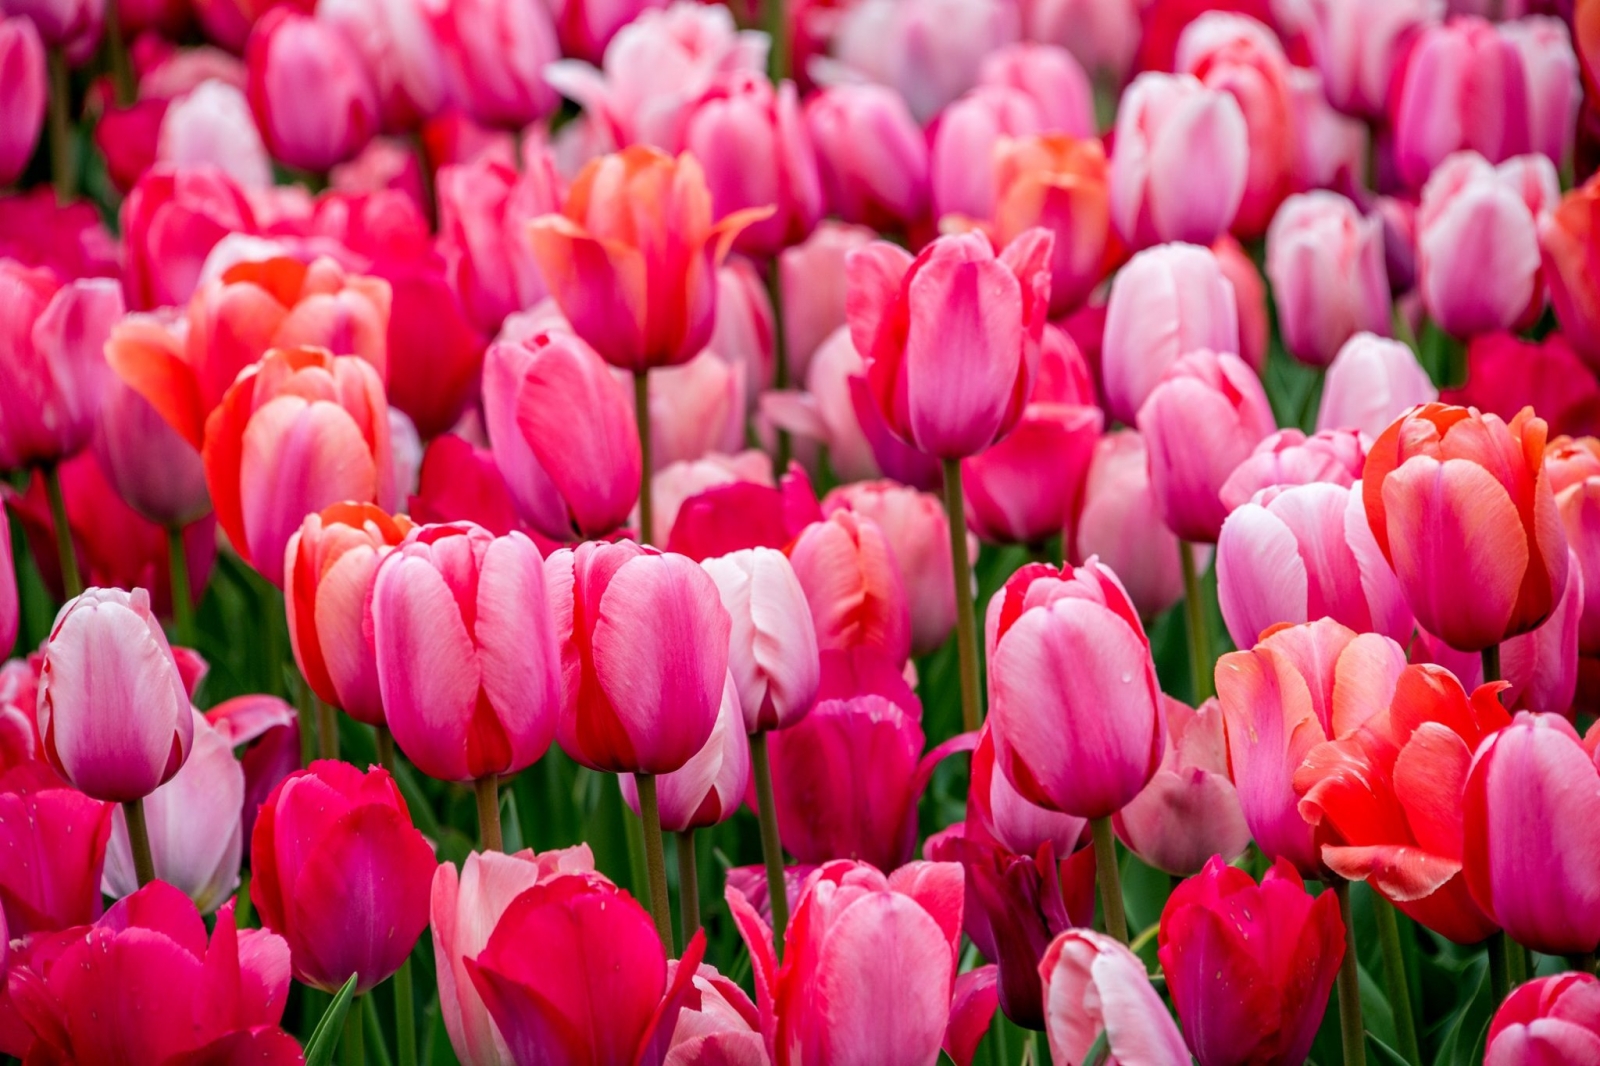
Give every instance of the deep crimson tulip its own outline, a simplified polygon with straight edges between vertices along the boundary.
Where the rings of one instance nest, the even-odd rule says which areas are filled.
[[[814,704],[820,679],[818,644],[805,593],[788,558],[780,551],[760,546],[709,559],[702,564],[715,583],[731,622],[729,669],[736,688],[744,728],[749,733],[790,727],[800,721]]]
[[[0,777],[0,845],[4,845],[7,862],[0,869],[0,908],[12,939],[82,925],[99,918],[102,906],[101,879],[111,827],[113,805],[93,799],[68,786],[40,762],[16,766]]]
[[[1328,366],[1350,337],[1363,331],[1383,336],[1390,332],[1390,288],[1385,268],[1382,223],[1376,215],[1363,215],[1351,201],[1335,192],[1321,190],[1294,195],[1283,202],[1267,231],[1267,274],[1272,279],[1278,317],[1289,353],[1314,366]]]
[[[295,659],[312,690],[322,700],[367,724],[384,725],[384,707],[370,634],[364,631],[367,606],[378,564],[414,527],[406,515],[392,516],[372,504],[337,503],[307,517],[286,545],[286,619]]]
[[[232,178],[219,168],[208,166],[185,168],[158,166],[146,171],[124,201],[119,214],[125,250],[124,286],[129,306],[140,311],[187,302],[200,280],[202,264],[214,246],[229,233],[255,233],[258,227],[252,206]]]
[[[278,1026],[289,994],[289,950],[282,938],[264,930],[237,930],[232,903],[223,909],[209,938],[199,911],[177,889],[157,880],[117,904],[90,927],[79,929],[10,974],[10,999],[37,1039],[27,1054],[29,1062],[249,1062],[283,1066],[304,1061],[299,1045]],[[122,1010],[92,1009],[115,1002]]]
[[[925,225],[929,209],[929,154],[926,140],[901,95],[885,85],[849,84],[826,88],[812,95],[806,102],[805,114],[829,207],[842,221],[879,230],[904,230]]]
[[[1066,1063],[1088,1061],[1098,1042],[1119,1062],[1167,1066],[1184,1066],[1190,1061],[1175,1025],[1144,971],[1144,964],[1127,947],[1109,936],[1086,929],[1065,930],[1052,943],[1037,968],[1043,989],[1046,1028],[1052,1061]]]
[[[1491,1020],[1486,1039],[1485,1066],[1594,1066],[1600,1062],[1600,979],[1581,971],[1538,978],[1519,986],[1502,1002]]]
[[[1507,332],[1475,336],[1467,347],[1467,380],[1460,388],[1448,389],[1440,396],[1442,403],[1474,407],[1508,420],[1530,405],[1548,424],[1551,435],[1600,433],[1600,383],[1562,333],[1552,333],[1539,342],[1525,341]]]
[[[1326,371],[1317,420],[1318,431],[1352,429],[1376,438],[1398,417],[1414,405],[1432,403],[1439,393],[1409,346],[1362,332],[1346,341]]]
[[[877,242],[850,255],[847,309],[853,341],[867,362],[867,382],[876,405],[896,437],[944,460],[973,456],[1010,432],[1020,418],[1036,373],[1049,293],[1049,261],[1054,239],[1046,230],[1026,231],[997,255],[986,238],[971,234],[939,238],[915,258],[888,242]]]
[[[288,940],[296,980],[327,991],[336,991],[354,973],[359,994],[388,978],[404,961],[428,923],[430,888],[437,864],[432,848],[415,828],[397,785],[386,771],[375,767],[364,774],[347,763],[323,760],[282,780],[262,806],[252,834],[250,896],[264,926]]]
[[[392,511],[397,497],[386,404],[377,372],[364,359],[333,355],[323,348],[276,349],[241,374],[207,424],[203,452],[208,484],[219,521],[239,555],[275,585],[283,586],[286,546],[306,515],[340,501],[370,502]]]
[[[553,553],[544,563],[561,669],[562,705],[556,736],[564,751],[581,764],[607,772],[666,773],[680,768],[704,745],[714,727],[729,663],[730,621],[711,576],[687,558],[627,543],[588,542]]]
[[[898,666],[910,656],[911,624],[905,587],[895,555],[880,526],[873,520],[842,508],[805,528],[787,551],[809,605],[820,651],[871,647]]]
[[[38,33],[30,19],[19,15],[0,19],[0,112],[4,115],[3,134],[0,138],[0,181],[10,184],[18,178],[32,156],[43,125],[46,95],[45,50]]]
[[[716,723],[704,746],[679,769],[657,777],[659,815],[663,831],[684,832],[719,824],[735,815],[751,786],[750,747],[737,689],[731,671],[722,693]],[[619,784],[625,801],[636,814],[640,811],[636,779],[630,774],[619,775]]]
[[[534,306],[547,294],[526,235],[527,223],[537,217],[560,209],[562,186],[552,158],[545,152],[532,153],[521,173],[502,161],[486,156],[469,163],[441,168],[435,180],[439,198],[440,246],[446,261],[448,279],[477,328],[491,334],[499,329],[507,314]]]
[[[1476,651],[1537,627],[1555,610],[1567,582],[1568,550],[1543,460],[1548,426],[1527,407],[1508,423],[1475,409],[1432,403],[1410,411],[1385,430],[1370,450],[1362,481],[1368,521],[1379,546],[1394,569],[1408,603],[1420,626],[1461,651]]]
[[[1248,872],[1226,865],[1220,857],[1214,857],[1199,876],[1183,881],[1168,899],[1160,919],[1158,956],[1189,1047],[1202,1066],[1227,1066],[1252,1062],[1297,1063],[1304,1060],[1319,1027],[1345,951],[1345,929],[1336,895],[1329,890],[1313,900],[1291,863],[1280,857],[1257,885]]]
[[[253,27],[246,51],[251,106],[272,156],[290,166],[320,173],[358,153],[377,131],[379,121],[377,92],[365,65],[347,37],[334,24],[299,13],[288,7],[275,7]],[[312,84],[320,97],[316,106],[306,106],[303,95]]]

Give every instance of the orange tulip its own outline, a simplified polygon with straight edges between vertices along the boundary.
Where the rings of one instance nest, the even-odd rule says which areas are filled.
[[[994,151],[996,195],[992,223],[996,242],[1003,247],[1032,226],[1044,227],[1056,236],[1051,258],[1050,314],[1054,319],[1075,310],[1108,272],[1122,252],[1111,230],[1107,159],[1099,139],[1075,138],[1060,133],[1002,141]]]

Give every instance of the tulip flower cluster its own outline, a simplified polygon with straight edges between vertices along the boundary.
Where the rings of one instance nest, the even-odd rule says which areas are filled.
[[[393,1063],[807,1066],[1089,1066],[1600,1064],[1600,4],[1411,0],[0,0],[0,1059],[46,1064]]]

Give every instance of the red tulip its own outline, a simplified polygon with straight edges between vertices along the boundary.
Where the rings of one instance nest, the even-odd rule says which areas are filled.
[[[1064,931],[1053,941],[1037,968],[1043,983],[1045,1022],[1052,1061],[1059,1063],[1087,1062],[1101,1038],[1106,1052],[1118,1062],[1154,1066],[1185,1066],[1190,1060],[1178,1031],[1145,973],[1143,962],[1114,938],[1086,929]]]
[[[379,120],[377,92],[358,53],[336,26],[281,6],[268,12],[253,28],[246,51],[251,105],[269,150],[279,160],[293,167],[320,173],[357,154],[376,132]],[[317,106],[306,106],[302,94],[313,84],[320,98]]]
[[[871,647],[897,666],[904,663],[910,655],[911,627],[905,588],[893,549],[875,521],[846,510],[835,510],[826,520],[809,525],[786,551],[809,604],[819,650],[841,651],[856,647]]]
[[[101,882],[114,805],[93,799],[69,787],[41,763],[28,763],[13,768],[0,777],[0,845],[4,846],[7,862],[0,869],[0,911],[13,939],[87,924],[99,917],[102,905]]]
[[[1247,872],[1224,864],[1220,856],[1213,858],[1199,876],[1181,883],[1168,900],[1160,918],[1158,955],[1189,1047],[1202,1066],[1223,1066],[1253,1062],[1296,1063],[1304,1060],[1319,1027],[1345,951],[1345,928],[1334,892],[1325,892],[1313,901],[1292,865],[1280,857],[1257,885]]]
[[[355,973],[358,995],[389,977],[409,955],[416,940],[428,924],[430,886],[437,866],[432,847],[413,826],[404,800],[389,773],[375,767],[364,774],[345,762],[320,761],[280,782],[262,806],[252,834],[250,896],[264,926],[288,940],[295,979],[325,991],[336,991]]]
[[[1600,980],[1583,971],[1534,979],[1516,988],[1500,1005],[1490,1023],[1486,1040],[1485,1066],[1594,1066],[1600,1062]]]
[[[734,816],[751,786],[750,747],[737,689],[731,672],[723,690],[716,722],[704,746],[679,769],[657,777],[659,816],[663,831],[684,832],[716,825]],[[637,783],[632,774],[622,774],[618,779],[624,800],[636,814],[640,811]]]

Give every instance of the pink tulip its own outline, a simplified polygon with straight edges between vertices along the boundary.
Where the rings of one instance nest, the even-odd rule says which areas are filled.
[[[1172,875],[1187,877],[1198,873],[1214,854],[1230,861],[1243,853],[1251,838],[1229,771],[1222,710],[1215,700],[1207,700],[1198,710],[1164,695],[1163,699],[1168,730],[1166,750],[1160,767],[1146,788],[1113,817],[1113,825],[1125,845],[1145,862]]]
[[[1206,348],[1219,352],[1240,351],[1238,300],[1215,255],[1207,249],[1182,244],[1153,248],[1135,255],[1113,280],[1105,322],[1100,367],[1109,415],[1129,425],[1168,367],[1190,351]]]
[[[408,512],[419,524],[471,521],[498,536],[516,530],[529,532],[518,513],[509,490],[490,449],[477,447],[461,436],[446,434],[431,441],[423,457],[419,473],[417,491],[409,499]]]
[[[435,178],[440,211],[440,243],[449,280],[477,329],[489,334],[498,331],[507,314],[534,306],[547,292],[524,231],[532,219],[559,209],[561,185],[549,155],[535,154],[522,174],[504,163],[484,156],[470,164],[442,167]]]
[[[750,259],[736,256],[717,271],[718,311],[712,335],[706,347],[737,370],[736,376],[742,379],[745,389],[743,414],[753,411],[760,392],[773,384],[776,370],[775,334],[776,327],[766,281]]]
[[[252,835],[250,896],[264,926],[288,940],[295,979],[325,991],[335,991],[356,974],[358,994],[388,978],[405,960],[428,923],[430,886],[438,865],[431,846],[415,828],[397,785],[384,769],[373,768],[364,774],[347,763],[323,760],[284,779],[262,805]]]
[[[416,528],[377,565],[367,607],[385,718],[401,750],[426,774],[444,781],[468,781],[513,774],[539,760],[552,740],[559,694],[556,646],[548,624],[544,570],[538,550],[524,535],[514,532],[498,538],[469,522]]]
[[[1278,211],[1267,233],[1267,272],[1272,284],[1285,344],[1291,354],[1314,366],[1327,366],[1350,337],[1363,331],[1383,336],[1389,334],[1390,294],[1384,263],[1381,225],[1376,217],[1363,217],[1349,200],[1335,193],[1318,191],[1289,197]]]
[[[1367,441],[1358,430],[1324,430],[1309,438],[1297,428],[1277,431],[1262,440],[1248,457],[1237,466],[1224,483],[1219,495],[1230,513],[1249,501],[1263,489],[1321,483],[1349,487],[1361,478],[1367,454]]]
[[[1111,215],[1120,237],[1137,249],[1173,240],[1209,244],[1234,224],[1248,184],[1249,131],[1238,102],[1225,90],[1208,88],[1193,75],[1146,72],[1135,79],[1120,101],[1110,171]]]
[[[1276,426],[1261,380],[1236,356],[1201,350],[1188,354],[1169,367],[1138,413],[1138,427],[1148,445],[1151,487],[1167,526],[1183,540],[1208,543],[1216,541],[1228,511],[1219,494],[1229,475]]]
[[[0,845],[4,845],[7,861],[0,869],[0,911],[13,939],[83,925],[98,918],[102,907],[101,882],[114,805],[94,800],[64,783],[44,765],[31,763],[13,768],[0,777]]]
[[[691,980],[700,1000],[698,1008],[688,1004],[679,1013],[664,1066],[691,1066],[701,1062],[746,1063],[767,1063],[757,1008],[739,985],[702,962]],[[679,961],[668,962],[669,984],[673,980]]]
[[[430,918],[440,994],[440,1012],[453,1049],[463,1066],[500,1066],[511,1061],[510,1053],[471,977],[468,961],[483,951],[501,917],[518,897],[537,885],[568,874],[593,873],[595,863],[587,845],[580,844],[572,848],[536,854],[528,849],[510,855],[492,851],[469,853],[458,872],[454,863],[441,863],[434,874],[431,891]]]
[[[1384,115],[1396,69],[1402,65],[1413,40],[1436,20],[1437,5],[1431,0],[1315,0],[1311,5],[1313,20],[1308,37],[1311,53],[1323,80],[1330,104],[1348,114],[1375,118]]]
[[[665,5],[663,0],[561,0],[552,6],[562,54],[591,62],[599,62],[606,50],[608,43],[622,30],[633,24],[647,12]]]
[[[705,745],[679,769],[657,777],[659,815],[663,831],[684,832],[716,825],[732,817],[743,803],[751,783],[750,749],[738,691],[731,672],[724,687],[716,722]],[[636,779],[630,774],[621,774],[618,779],[625,803],[637,814],[640,810]]]
[[[1112,84],[1125,83],[1137,51],[1141,32],[1141,12],[1137,0],[1029,0],[1023,6],[1024,36],[1027,40],[1048,42],[1068,49],[1089,73]]]
[[[1327,369],[1317,419],[1318,430],[1352,429],[1376,438],[1392,421],[1414,405],[1430,403],[1437,398],[1438,392],[1408,345],[1360,332],[1345,342]]]
[[[0,125],[5,134],[0,139],[0,183],[11,184],[18,178],[32,156],[42,128],[45,111],[46,92],[45,55],[43,45],[32,21],[21,15],[0,19],[0,112],[5,116]]]
[[[991,721],[998,763],[1011,784],[1027,799],[1049,809],[1089,819],[1109,817],[1137,795],[1157,771],[1165,746],[1165,726],[1148,641],[1131,602],[1112,572],[1094,561],[1065,573],[1049,568],[1027,569],[1007,583],[995,630],[995,651],[990,661]]]
[[[187,760],[193,741],[193,721],[188,696],[145,590],[90,589],[63,607],[45,645],[39,692],[39,728],[46,759],[77,789],[97,798],[121,803],[141,799],[172,778]]]
[[[500,341],[491,346],[486,357],[483,380],[483,408],[494,457],[522,517],[547,536],[564,541],[575,533],[599,536],[625,525],[638,493],[641,456],[630,399],[592,348],[575,335],[553,330],[519,342]],[[585,417],[574,421],[569,412],[583,410]]]
[[[11,549],[9,520],[6,516],[4,509],[0,507],[0,648],[11,648],[15,644],[19,627],[19,598]],[[4,766],[4,760],[0,758],[0,766]]]
[[[804,471],[793,462],[780,487],[753,481],[716,479],[720,482],[684,500],[678,509],[667,541],[668,549],[701,562],[753,548],[777,549],[786,548],[807,525],[822,518],[822,512]]]
[[[215,245],[230,232],[255,232],[256,222],[252,208],[232,179],[217,167],[178,169],[158,167],[146,173],[126,198],[121,209],[121,227],[127,251],[124,282],[130,307],[146,310],[186,302],[197,286],[204,260]]]
[[[99,40],[104,17],[104,0],[7,0],[5,15],[26,17],[33,22],[46,47],[65,49],[72,65],[77,66],[89,57]]]
[[[1549,15],[1534,15],[1502,23],[1498,28],[1501,37],[1509,41],[1519,54],[1526,83],[1527,107],[1527,131],[1530,149],[1545,156],[1559,167],[1568,163],[1572,152],[1574,131],[1583,95],[1579,75],[1579,63],[1566,22]]]
[[[1160,997],[1150,985],[1143,962],[1118,941],[1103,934],[1088,929],[1063,931],[1050,946],[1037,968],[1043,983],[1045,1023],[1052,1060],[1058,1063],[1088,1062],[1091,1051],[1103,1036],[1105,1050],[1117,1062],[1155,1066],[1185,1066],[1191,1059]]]
[[[1293,146],[1292,186],[1300,192],[1326,188],[1354,197],[1360,195],[1368,180],[1369,133],[1365,123],[1335,109],[1325,96],[1323,77],[1314,70],[1296,66],[1288,70],[1293,112]]]
[[[49,269],[30,270],[11,260],[0,260],[0,301],[5,329],[0,351],[0,467],[10,468],[61,461],[84,448],[90,441],[108,376],[101,351],[115,319],[123,313],[122,300],[114,281],[91,279],[62,284]]]
[[[1560,488],[1556,495],[1557,506],[1573,556],[1573,566],[1581,573],[1584,591],[1579,626],[1579,648],[1585,656],[1592,656],[1600,651],[1600,534],[1600,478],[1600,470]],[[1561,444],[1559,440],[1551,445],[1552,451]],[[1552,461],[1547,456],[1546,467],[1552,467]]]
[[[102,471],[124,501],[146,518],[167,527],[184,527],[211,509],[199,452],[142,396],[114,375],[106,384],[92,447]],[[107,345],[129,342],[148,325],[132,315],[115,325]],[[166,332],[156,325],[153,331],[159,337]]]
[[[1233,291],[1238,320],[1238,355],[1260,375],[1265,369],[1271,325],[1268,315],[1267,284],[1255,262],[1234,237],[1225,234],[1212,244],[1211,249],[1221,273]]]
[[[786,729],[802,719],[815,701],[820,671],[817,639],[805,593],[788,558],[781,552],[761,546],[706,560],[702,565],[715,583],[732,625],[729,664],[746,733]]]
[[[1071,51],[1051,44],[1039,44],[1030,39],[997,49],[985,57],[979,72],[979,86],[1008,86],[1023,91],[1037,104],[1044,129],[1061,132],[1076,138],[1093,138],[1097,132],[1092,88],[1088,76]]]
[[[747,365],[724,358],[709,348],[685,363],[660,369],[651,373],[649,408],[650,412],[653,462],[657,471],[674,462],[698,459],[715,452],[729,453],[739,450],[746,441],[744,422],[749,391],[746,378]]]
[[[0,254],[31,266],[48,266],[64,277],[83,278],[101,276],[116,277],[122,273],[119,243],[113,241],[97,209],[86,199],[63,206],[58,205],[53,189],[37,186],[27,192],[0,197]]]
[[[774,1066],[819,1062],[850,1066],[887,1062],[930,1063],[936,1061],[949,1018],[962,916],[962,871],[957,863],[910,863],[887,876],[867,864],[842,861],[824,864],[808,878],[789,926],[780,967],[774,952],[770,930],[738,888],[727,889],[728,904],[753,959],[762,1028]]]
[[[1588,434],[1600,431],[1600,383],[1562,333],[1552,332],[1541,342],[1525,341],[1509,333],[1480,334],[1470,341],[1466,353],[1467,381],[1460,387],[1446,390],[1442,398],[1449,404],[1474,407],[1510,420],[1524,407],[1531,406],[1549,423],[1552,435]]]
[[[680,511],[687,502],[716,488],[740,485],[750,485],[770,489],[774,484],[770,456],[757,449],[748,449],[731,455],[713,452],[694,460],[680,460],[666,466],[655,474],[652,481],[656,512],[650,540],[657,544],[668,542]]]
[[[865,392],[864,363],[851,342],[847,326],[839,326],[816,350],[807,369],[804,390],[794,389],[764,392],[759,401],[759,416],[776,427],[787,430],[796,440],[827,446],[830,466],[839,478],[846,481],[879,477],[882,472],[874,455],[873,442],[864,431],[851,392]],[[893,442],[868,395],[863,395],[863,411],[878,419],[881,438]],[[931,460],[902,444],[900,448],[921,459],[924,466]]]
[[[779,271],[783,309],[783,324],[791,381],[807,382],[812,356],[836,329],[846,323],[846,258],[850,252],[871,242],[873,235],[863,228],[825,220],[804,241],[783,250],[779,257]]]
[[[250,101],[270,152],[286,164],[319,173],[355,155],[370,140],[378,125],[376,91],[360,58],[342,33],[327,24],[285,8],[274,8],[253,29],[247,50]],[[316,106],[306,106],[301,96],[307,85],[317,85],[320,96]]]
[[[843,221],[877,230],[907,229],[923,222],[929,210],[929,154],[926,142],[903,98],[892,89],[876,85],[841,85],[818,92],[805,103],[806,122],[817,156],[819,172],[829,209]]]
[[[1590,867],[1575,859],[1593,849],[1600,799],[1596,766],[1574,729],[1558,715],[1518,713],[1511,725],[1486,739],[1475,753],[1465,792],[1465,877],[1474,901],[1516,942],[1546,954],[1579,954],[1592,951],[1600,940],[1600,920],[1594,904],[1600,897],[1600,884]]]
[[[341,29],[360,56],[376,91],[383,128],[398,132],[410,131],[439,112],[446,102],[444,67],[439,45],[427,21],[427,10],[422,0],[334,0],[317,4],[317,17]]]
[[[1600,202],[1600,184],[1592,179],[1568,193],[1539,220],[1539,237],[1543,255],[1544,273],[1549,282],[1551,299],[1557,318],[1566,337],[1592,367],[1600,360],[1600,293],[1594,280],[1596,204]]]
[[[1347,735],[1388,704],[1405,663],[1404,651],[1394,641],[1378,634],[1357,634],[1329,618],[1273,630],[1251,649],[1225,654],[1216,666],[1215,680],[1228,738],[1230,772],[1251,834],[1264,855],[1288,859],[1303,876],[1321,877],[1323,864],[1310,827],[1301,817],[1292,774],[1315,744]]]
[[[1542,309],[1544,300],[1537,223],[1541,213],[1555,206],[1560,194],[1554,166],[1542,156],[1522,156],[1495,167],[1474,153],[1458,153],[1443,161],[1424,186],[1419,216],[1419,284],[1425,308],[1442,329],[1460,338],[1507,328]],[[1483,262],[1493,262],[1494,284],[1488,284]]]
[[[992,159],[1004,140],[1042,133],[1046,127],[1038,102],[1024,90],[1010,85],[998,84],[977,87],[941,111],[932,128],[930,172],[934,217],[959,216],[977,219],[988,217],[996,197],[995,167],[973,164]]]
[[[543,78],[543,67],[560,56],[549,6],[506,0],[469,0],[465,2],[427,3],[424,10],[444,59],[446,94],[482,125],[518,128],[543,118],[555,109],[559,99]]]
[[[820,651],[842,651],[857,647],[873,648],[898,667],[910,656],[912,631],[906,588],[893,547],[876,521],[844,508],[832,512],[824,521],[807,526],[787,552],[808,602]]]
[[[602,771],[662,774],[677,770],[704,746],[713,729],[728,668],[730,621],[711,576],[685,557],[642,548],[630,542],[608,544],[589,542],[553,553],[544,564],[561,665],[563,706],[556,725],[561,748],[579,763]]]
[[[264,189],[272,186],[271,162],[246,96],[241,88],[213,78],[169,103],[162,117],[157,137],[155,161],[181,168],[214,165],[226,171],[245,189]]]
[[[268,695],[246,695],[223,701],[205,714],[206,720],[224,739],[231,748],[243,748],[240,760],[244,773],[244,793],[241,812],[242,838],[250,838],[260,805],[281,780],[301,767],[300,731],[296,711],[282,700]]]
[[[1486,1039],[1485,1066],[1522,1066],[1527,1063],[1542,1066],[1594,1066],[1600,1062],[1600,979],[1582,971],[1538,978],[1518,987],[1502,1002],[1491,1020]]]

